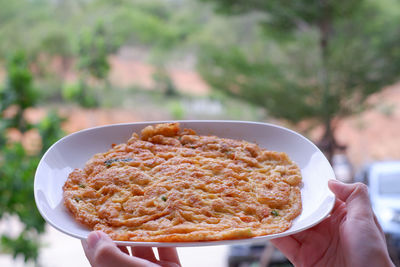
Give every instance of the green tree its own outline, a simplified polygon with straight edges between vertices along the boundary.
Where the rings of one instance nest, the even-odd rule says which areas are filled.
[[[335,150],[341,147],[336,141],[334,134],[335,126],[340,119],[364,108],[366,97],[397,80],[400,73],[400,52],[399,48],[400,34],[398,27],[399,18],[398,13],[390,12],[378,3],[365,0],[351,0],[343,2],[325,0],[321,1],[302,1],[220,0],[203,0],[214,3],[219,12],[231,15],[251,14],[259,18],[256,24],[262,33],[255,42],[214,44],[210,43],[203,47],[199,62],[199,69],[204,78],[214,87],[258,105],[265,107],[272,116],[285,119],[293,123],[308,119],[324,126],[325,132],[318,144],[330,158]],[[399,3],[393,2],[390,7],[399,10]]]
[[[61,94],[66,98],[86,107],[93,107],[101,104],[102,92],[110,87],[107,78],[110,68],[107,59],[110,54],[117,52],[122,45],[138,47],[143,52],[140,58],[162,68],[167,68],[169,59],[183,55],[182,50],[196,32],[201,27],[200,14],[192,14],[199,4],[195,0],[167,2],[163,0],[120,0],[116,1],[94,0],[89,1],[85,0],[70,1],[64,0],[22,0],[14,1],[0,0],[0,64],[4,63],[7,56],[16,50],[23,49],[33,64],[36,81],[40,88],[43,98],[59,101]],[[71,81],[69,73],[74,70],[78,75],[78,81]],[[54,59],[61,60],[61,67],[55,64],[59,62]]]
[[[46,32],[42,30],[51,16],[50,6],[44,1],[32,1],[22,0],[14,1],[0,0],[0,25],[1,23],[0,32],[0,59],[6,59],[10,53],[14,52],[19,49],[23,49],[30,57],[34,49],[38,46]]]
[[[106,79],[110,68],[107,58],[108,54],[106,34],[105,27],[102,21],[98,21],[92,28],[85,29],[81,34],[79,39],[78,46],[78,55],[79,59],[78,64],[78,69],[83,73],[99,80],[103,80]]]
[[[43,37],[41,42],[37,50],[38,50],[35,54],[38,56],[41,52],[44,53],[52,59],[56,57],[60,57],[62,66],[62,71],[61,75],[65,75],[66,72],[70,69],[71,65],[71,59],[73,58],[74,54],[72,42],[69,33],[64,30],[60,29],[62,27],[57,26],[56,30],[49,26],[46,30],[47,34]],[[57,74],[56,72],[51,75]]]
[[[33,85],[33,80],[25,54],[17,51],[10,59],[7,65],[7,77],[5,85],[0,91],[0,208],[0,220],[5,221],[15,217],[19,222],[20,227],[1,232],[0,249],[1,253],[9,253],[15,257],[23,256],[25,261],[37,261],[40,245],[40,235],[44,233],[45,223],[35,205],[33,191],[33,178],[40,158],[53,142],[62,136],[61,124],[62,120],[55,113],[51,113],[37,125],[31,123],[25,119],[26,110],[35,105],[38,99],[37,91]],[[41,148],[36,151],[28,151],[20,142],[10,141],[9,130],[16,130],[22,135],[31,130],[36,131],[40,134],[42,142]]]
[[[0,112],[3,112],[12,106],[14,106],[16,110],[15,115],[5,120],[7,124],[7,128],[15,128],[19,129],[23,132],[27,131],[30,127],[24,118],[24,110],[34,105],[39,98],[38,92],[33,85],[33,78],[28,66],[25,53],[18,50],[12,57],[7,64],[7,70],[8,74],[5,85],[1,92]]]
[[[96,92],[94,91],[98,85],[107,82],[110,66],[108,60],[109,51],[108,48],[106,29],[102,21],[98,21],[94,26],[86,28],[80,33],[77,46],[77,55],[78,57],[77,68],[79,72],[79,81],[77,84],[67,85],[64,88],[64,96],[67,96],[71,100],[77,101],[81,105],[84,107],[93,107],[98,105],[99,101]]]
[[[155,84],[156,89],[164,93],[165,96],[170,97],[175,96],[178,94],[177,89],[174,84],[168,72],[164,66],[158,66],[155,71],[153,75],[153,80],[155,81],[156,85]]]

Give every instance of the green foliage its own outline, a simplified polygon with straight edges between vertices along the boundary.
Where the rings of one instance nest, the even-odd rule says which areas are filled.
[[[59,91],[62,84],[68,84],[62,88],[63,98],[86,107],[92,107],[104,104],[103,98],[109,85],[107,79],[110,67],[108,61],[109,55],[118,51],[121,46],[134,46],[144,53],[138,55],[141,60],[149,60],[157,66],[170,66],[170,59],[181,59],[187,55],[197,60],[199,70],[208,83],[219,90],[267,109],[269,114],[295,123],[305,119],[311,119],[319,123],[323,123],[329,133],[333,121],[363,109],[364,101],[368,96],[398,78],[400,61],[398,24],[400,13],[398,1],[390,0],[377,1],[361,0],[351,0],[340,3],[333,1],[316,1],[208,0],[199,1],[131,0],[108,1],[104,0],[77,1],[27,0],[10,1],[0,0],[0,61],[18,48],[24,48],[28,59],[32,60],[36,75],[40,73],[41,91],[47,90],[46,97],[50,97],[50,90]],[[65,80],[65,76],[53,74],[51,60],[60,57],[67,71],[75,63],[75,70],[78,74],[77,81]],[[160,69],[155,75],[156,86],[167,95],[175,95],[175,87],[164,70]],[[20,99],[21,105],[28,106],[44,98],[37,99],[37,90],[24,89],[25,99]],[[16,99],[5,86],[0,92],[2,100],[0,110]],[[219,12],[233,16],[216,16],[205,2],[211,2]],[[29,77],[19,76],[13,83],[29,84]],[[23,122],[20,116],[16,116],[7,122],[14,125]]]
[[[216,88],[220,89],[233,96],[238,96],[242,99],[267,108],[270,115],[276,117],[283,117],[294,122],[301,120],[306,116],[314,116],[316,107],[309,102],[318,102],[318,96],[310,94],[310,87],[303,87],[290,79],[286,79],[285,74],[277,65],[265,58],[260,58],[256,61],[250,61],[246,56],[244,52],[233,45],[222,50],[210,47],[203,51],[206,55],[203,54],[199,62],[199,70],[205,79]]]
[[[153,75],[153,79],[156,83],[155,88],[160,91],[164,93],[167,97],[175,96],[178,94],[175,86],[167,70],[163,67],[158,67]]]
[[[78,47],[78,56],[79,60],[78,65],[81,75],[83,75],[82,72],[87,72],[87,74],[99,80],[103,80],[106,79],[110,68],[109,64],[107,60],[108,53],[107,48],[107,41],[105,33],[105,28],[103,23],[100,20],[93,28],[89,28],[82,32],[79,40]]]
[[[200,26],[193,17],[196,17],[191,8],[193,1],[188,1],[187,5],[178,2],[168,2],[160,0],[151,0],[147,1],[122,1],[125,3],[110,8],[114,11],[108,18],[109,32],[110,39],[118,40],[123,44],[141,46],[145,45],[152,52],[159,57],[167,57],[171,51],[184,47],[184,44],[189,41],[190,36],[195,34],[199,30]],[[107,8],[102,1],[100,1],[102,8]]]
[[[5,57],[18,49],[23,49],[31,62],[37,82],[40,86],[41,96],[40,101],[59,101],[63,99],[61,96],[62,84],[76,82],[70,79],[71,71],[77,73],[77,86],[82,93],[85,97],[67,98],[85,107],[92,107],[103,103],[95,96],[102,93],[96,92],[110,86],[107,79],[110,67],[108,60],[110,54],[117,52],[121,46],[135,46],[140,48],[143,52],[141,59],[165,66],[167,61],[175,56],[180,57],[182,49],[193,46],[193,39],[201,28],[205,18],[200,12],[195,14],[191,11],[200,9],[194,0],[183,2],[177,1],[167,2],[163,0],[127,0],[115,1],[93,0],[88,1],[44,0],[36,1],[24,0],[12,1],[0,0],[0,41],[0,65]]]
[[[82,78],[79,82],[75,83],[67,83],[63,86],[62,91],[62,95],[65,100],[76,103],[83,107],[87,108],[91,108],[96,107],[100,104],[98,98],[95,93],[95,88],[90,87]]]
[[[60,117],[55,110],[49,112],[45,118],[44,118],[36,125],[35,126],[39,133],[41,137],[42,141],[42,145],[41,150],[39,154],[42,155],[46,152],[48,148],[52,145],[65,134],[63,130],[62,129],[62,122],[64,122],[64,118],[60,118]]]
[[[32,235],[24,231],[16,238],[11,238],[5,235],[1,236],[1,247],[3,251],[10,254],[15,258],[20,255],[24,255],[24,261],[26,262],[30,260],[36,261],[38,259],[39,253],[40,244],[37,242],[36,238],[32,238]]]
[[[79,83],[66,83],[63,85],[62,92],[62,98],[68,101],[77,101],[79,98],[81,93],[81,89]]]
[[[15,144],[4,146],[2,150],[1,169],[1,202],[0,215],[3,216],[6,214],[16,214],[19,218],[24,223],[27,230],[36,229],[39,233],[44,231],[44,225],[43,220],[37,212],[31,213],[36,210],[36,209],[33,199],[33,179],[32,174],[34,174],[38,161],[38,157],[28,156],[25,150],[20,143],[15,143]]]
[[[73,56],[73,50],[71,42],[68,33],[59,28],[53,29],[50,28],[46,31],[47,33],[42,40],[38,48],[38,53],[45,51],[48,55],[65,57],[69,57]]]
[[[30,1],[22,0],[14,1],[0,0],[0,41],[0,59],[7,58],[8,55],[20,49],[25,50],[30,57],[32,55],[34,48],[38,47],[42,39],[45,32],[38,29],[43,28],[43,27],[52,15],[51,8],[43,1]]]
[[[8,100],[8,104],[19,104],[21,109],[24,109],[30,106],[34,105],[38,97],[37,92],[33,87],[32,81],[33,77],[29,70],[24,52],[19,51],[14,54],[9,63],[7,67],[8,73],[8,77],[5,88],[4,92],[7,94],[6,97]]]
[[[308,0],[298,1],[220,0],[222,1],[205,0],[215,4],[218,10],[226,14],[237,15],[257,13],[261,18],[251,27],[260,29],[261,34],[255,34],[255,38],[247,42],[225,43],[216,42],[203,45],[199,61],[199,70],[203,76],[214,88],[266,108],[271,115],[288,120],[295,123],[305,119],[311,119],[325,125],[325,144],[330,151],[337,145],[333,135],[333,121],[354,113],[361,109],[369,95],[394,82],[400,77],[400,54],[399,49],[400,33],[397,26],[400,19],[399,13],[389,12],[377,3],[365,0],[354,0],[342,2],[328,1],[317,2]],[[399,10],[399,4],[392,3],[393,8]]]
[[[273,27],[278,31],[283,32],[283,28],[278,25],[289,23],[292,36],[291,42],[272,39],[267,36],[260,37],[260,42],[276,43],[279,47],[278,51],[265,44],[263,55],[254,50],[250,52],[236,44],[217,46],[211,44],[203,48],[199,68],[206,79],[215,87],[268,108],[269,112],[275,116],[282,117],[294,122],[311,117],[324,121],[325,117],[344,116],[354,113],[368,96],[399,78],[400,56],[397,43],[400,39],[400,35],[395,26],[399,17],[387,17],[374,6],[362,1],[347,1],[345,5],[332,3],[322,7],[307,1],[289,3],[281,6],[281,1],[227,1],[216,2],[226,12],[239,13],[253,11],[265,11],[266,20],[283,21],[277,25],[260,23],[261,27]],[[329,41],[325,54],[321,54],[321,40],[323,34],[320,30],[320,23],[328,19],[330,24]],[[285,106],[290,106],[294,111],[286,110]],[[328,12],[329,17],[325,17],[324,12]],[[365,17],[370,18],[366,22]]]
[[[185,115],[185,110],[181,102],[179,101],[174,101],[169,103],[168,107],[170,111],[171,115],[174,120],[180,120],[184,119]]]
[[[36,126],[26,121],[24,114],[26,110],[34,105],[37,99],[37,95],[34,88],[32,76],[28,68],[28,62],[23,52],[17,52],[11,57],[7,67],[7,76],[5,90],[1,90],[0,107],[0,178],[0,220],[7,220],[11,217],[17,218],[21,225],[21,229],[16,229],[20,232],[16,236],[10,231],[0,233],[1,235],[0,252],[11,254],[15,257],[22,255],[25,261],[37,261],[40,244],[40,236],[44,231],[45,222],[39,213],[35,205],[33,191],[33,181],[36,168],[41,156],[53,142],[63,135],[60,125],[61,120],[54,112]],[[29,130],[39,131],[42,141],[42,148],[35,153],[28,152],[24,146],[19,142],[10,141],[7,131],[11,129],[17,130],[22,136]],[[4,111],[13,107],[17,108],[17,112],[4,118]]]
[[[20,129],[25,132],[30,127],[23,118],[23,110],[34,105],[39,96],[37,91],[33,86],[32,80],[33,78],[27,64],[25,52],[18,51],[11,57],[7,66],[8,75],[6,81],[4,88],[0,93],[1,98],[0,105],[0,112],[3,112],[11,106],[16,106],[17,112],[12,118],[5,119],[5,123],[7,123],[7,128],[12,128],[12,127]]]
[[[333,1],[316,2],[311,0],[294,1],[286,0],[272,0],[268,1],[258,0],[201,0],[205,2],[212,2],[215,4],[217,11],[226,14],[231,14],[235,15],[253,12],[262,12],[266,14],[263,20],[262,25],[281,32],[297,30],[300,27],[311,25],[315,25],[340,18],[351,16],[353,12],[355,12],[363,2],[363,0],[349,0],[339,4]]]

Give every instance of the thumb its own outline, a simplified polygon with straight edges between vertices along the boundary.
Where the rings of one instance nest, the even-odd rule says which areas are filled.
[[[108,235],[104,233],[99,231],[89,233],[87,240],[82,240],[82,245],[86,256],[90,263],[94,267],[102,267],[117,266],[121,267],[126,266],[152,266],[152,263],[146,260],[134,257],[131,257],[121,251]]]
[[[337,199],[346,203],[347,210],[347,214],[352,218],[358,218],[373,217],[372,207],[371,206],[369,197],[368,188],[365,184],[361,183],[347,184],[340,182],[336,180],[330,180],[328,183],[330,190],[336,195]]]

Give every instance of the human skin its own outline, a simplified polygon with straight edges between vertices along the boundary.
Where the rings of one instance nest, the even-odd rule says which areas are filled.
[[[82,245],[86,256],[90,263],[94,267],[109,267],[113,266],[124,267],[153,267],[157,266],[174,267],[181,266],[176,248],[158,248],[159,261],[155,256],[151,247],[131,247],[132,255],[129,255],[129,251],[127,247],[119,247],[113,242],[109,236],[100,231],[96,231],[90,233],[87,239],[82,241]]]
[[[388,252],[384,234],[373,212],[369,199],[367,186],[361,183],[349,184],[342,183],[335,180],[330,180],[328,186],[336,197],[335,205],[329,217],[317,225],[309,229],[293,235],[271,240],[272,243],[296,266],[331,266],[352,267],[377,266],[381,267],[390,266],[394,266],[390,259]]]

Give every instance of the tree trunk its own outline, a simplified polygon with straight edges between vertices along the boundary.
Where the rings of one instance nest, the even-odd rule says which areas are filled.
[[[325,9],[323,13],[325,13],[318,26],[319,31],[320,35],[320,44],[319,42],[321,57],[320,82],[322,89],[322,96],[321,105],[322,117],[324,124],[325,130],[324,134],[319,143],[319,146],[331,163],[337,145],[332,127],[333,114],[333,110],[331,108],[331,97],[329,77],[328,68],[329,51],[328,50],[329,41],[332,30],[332,27],[327,10]]]
[[[318,147],[322,150],[329,161],[330,162],[332,163],[332,161],[334,154],[338,151],[343,151],[347,148],[345,147],[347,146],[338,144],[334,134],[334,129],[332,125],[332,121],[330,120],[325,123],[325,125],[324,134],[318,143]]]

